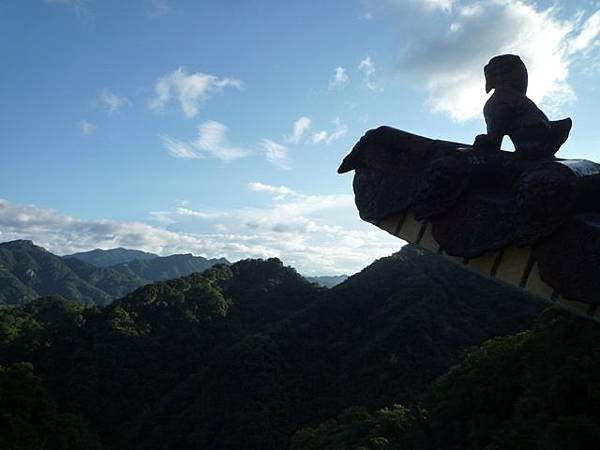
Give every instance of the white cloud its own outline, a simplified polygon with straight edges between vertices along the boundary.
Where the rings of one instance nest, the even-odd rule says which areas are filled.
[[[507,53],[519,54],[527,65],[529,72],[529,96],[552,113],[558,113],[561,106],[575,98],[573,88],[568,82],[569,69],[572,63],[596,45],[597,37],[600,30],[600,17],[597,11],[584,21],[581,14],[564,18],[557,6],[542,10],[536,3],[517,0],[482,0],[457,3],[441,17],[436,17],[433,11],[419,15],[411,10],[415,21],[423,24],[405,37],[400,66],[400,75],[413,77],[417,83],[425,85],[429,95],[429,105],[433,111],[446,113],[459,122],[480,116],[486,98],[484,90],[483,66],[495,55]],[[408,12],[403,2],[393,2],[404,18]],[[448,25],[440,27],[440,22]]]
[[[330,79],[329,84],[329,89],[343,88],[348,84],[349,80],[349,76],[348,76],[345,68],[341,67],[337,67],[335,70],[334,76]]]
[[[207,153],[223,161],[227,162],[248,156],[250,152],[245,148],[232,146],[228,144],[226,135],[228,130],[226,126],[216,121],[209,121],[200,125],[197,139],[193,143],[194,147],[200,151]]]
[[[450,11],[454,3],[454,0],[411,0],[415,3],[421,4],[424,8],[432,10],[433,9],[440,9],[444,11]]]
[[[160,136],[164,146],[168,153],[172,156],[183,159],[200,159],[207,155],[212,156],[225,162],[230,162],[250,155],[250,151],[242,147],[233,146],[228,143],[227,134],[227,128],[225,125],[215,121],[208,121],[203,123],[199,126],[197,138],[191,142],[179,140],[167,135]]]
[[[171,137],[167,135],[160,136],[164,146],[168,153],[172,156],[176,158],[183,159],[200,159],[201,155],[196,152],[191,144]]]
[[[313,135],[313,143],[318,144],[316,143],[320,143],[326,140],[328,136],[328,132],[324,130],[320,130],[322,131],[316,132]]]
[[[249,182],[248,187],[251,191],[260,192],[266,192],[274,194],[278,194],[279,198],[282,198],[286,196],[301,196],[297,192],[283,185],[279,186],[275,186],[266,184],[259,182]]]
[[[223,256],[233,261],[243,258],[280,257],[286,264],[290,264],[305,274],[353,273],[379,257],[389,254],[398,249],[402,243],[369,225],[351,219],[354,228],[346,228],[338,224],[340,215],[346,213],[354,216],[353,195],[303,195],[298,193],[289,200],[279,199],[282,190],[272,186],[275,202],[260,208],[247,208],[224,211],[197,211],[180,207],[170,211],[156,211],[150,214],[155,226],[140,222],[120,222],[108,220],[89,220],[76,218],[50,209],[27,205],[14,204],[0,198],[0,240],[29,239],[57,254],[65,254],[97,248],[107,249],[117,247],[135,248],[163,255],[189,252],[208,257]],[[203,227],[209,227],[209,231],[198,231]],[[254,186],[270,186],[257,182]]]
[[[262,154],[268,162],[283,170],[290,170],[289,149],[285,146],[270,139],[262,139],[255,150],[229,144],[227,137],[227,126],[215,121],[206,121],[199,126],[197,139],[190,141],[177,139],[167,135],[162,135],[161,139],[166,150],[171,156],[182,159],[199,159],[209,156],[228,162],[258,154]],[[294,131],[299,140],[305,133],[302,117],[295,125]],[[337,138],[333,132],[333,139]]]
[[[110,89],[104,88],[98,97],[95,99],[94,104],[98,106],[107,110],[109,114],[117,112],[124,106],[130,106],[131,102],[128,98],[124,97],[120,97],[112,93]]]
[[[259,145],[260,149],[265,156],[268,161],[277,167],[283,170],[290,170],[290,165],[287,147],[269,139],[263,139]]]
[[[189,74],[181,67],[176,70],[161,77],[155,85],[155,97],[149,103],[151,109],[161,111],[172,100],[178,101],[183,112],[186,116],[192,118],[197,115],[201,104],[210,94],[221,91],[226,87],[234,87],[240,89],[243,83],[239,80],[231,78],[219,78],[213,75],[206,74],[199,72]]]
[[[80,120],[77,125],[81,131],[83,135],[87,136],[91,135],[95,131],[97,127],[95,124],[91,123],[86,120]]]
[[[337,117],[333,122],[334,128],[330,130],[322,130],[311,133],[312,121],[309,117],[303,116],[294,121],[292,135],[282,137],[287,144],[296,145],[304,141],[311,142],[314,144],[330,144],[346,135],[348,131],[348,127]],[[259,145],[260,150],[265,156],[268,161],[281,169],[285,170],[290,169],[289,153],[289,149],[285,146],[271,139],[263,139]]]
[[[373,60],[369,55],[359,63],[358,69],[363,75],[363,80],[365,84],[368,88],[372,90],[376,90],[377,86],[375,80],[377,70],[375,64]]]
[[[311,119],[305,116],[303,116],[294,122],[293,128],[293,132],[291,136],[286,137],[286,141],[291,144],[295,145],[299,143],[310,128],[311,124]]]
[[[324,143],[328,145],[337,140],[343,137],[347,134],[348,130],[347,125],[343,124],[339,118],[336,118],[333,122],[334,127],[331,131],[323,130],[313,133],[312,138],[313,144],[317,144]]]
[[[421,0],[421,1],[424,5],[426,8],[435,9],[441,9],[446,11],[451,10],[454,3],[454,0]]]
[[[579,34],[572,39],[569,44],[569,54],[575,54],[588,51],[592,47],[597,46],[596,40],[600,32],[600,11],[597,11],[589,17],[579,29]]]
[[[154,212],[150,212],[150,217],[151,215],[152,220],[160,224],[160,225],[167,226],[172,224],[176,222],[171,217],[171,213],[168,211],[152,211]]]
[[[219,219],[228,216],[227,213],[216,211],[210,212],[202,211],[198,211],[183,207],[179,207],[175,209],[178,216],[193,217],[205,219]]]
[[[50,209],[27,205],[13,204],[5,200],[0,200],[0,235],[3,240],[8,240],[21,238],[34,240],[37,244],[59,253],[69,253],[84,249],[117,247],[121,246],[133,248],[151,248],[158,249],[162,246],[168,246],[168,239],[177,237],[174,233],[137,222],[117,222],[106,220],[84,220],[75,218]]]
[[[252,182],[247,185],[253,191],[273,194],[273,203],[259,208],[243,208],[226,211],[184,210],[178,208],[172,213],[175,221],[183,220],[189,226],[189,220],[195,220],[199,224],[213,224],[215,230],[230,232],[237,236],[251,234],[252,238],[245,243],[255,242],[261,247],[261,251],[268,250],[274,255],[308,273],[352,272],[365,263],[357,263],[361,251],[365,260],[390,253],[390,248],[397,248],[401,243],[387,237],[379,231],[360,222],[350,221],[359,229],[343,227],[337,223],[345,213],[354,218],[354,201],[352,195],[304,195],[286,186],[275,186],[259,182]],[[348,260],[355,260],[356,267],[350,270]],[[388,246],[382,246],[385,241]]]
[[[389,6],[402,8],[408,6],[412,6],[420,9],[424,11],[430,11],[439,10],[447,12],[451,11],[454,5],[458,1],[454,0],[382,0],[364,0],[369,4],[372,10],[377,5],[382,3]],[[373,11],[369,10],[366,14],[367,18],[373,18]]]

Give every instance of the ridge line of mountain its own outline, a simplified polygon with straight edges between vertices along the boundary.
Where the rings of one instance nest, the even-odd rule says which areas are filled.
[[[146,284],[184,276],[196,272],[201,272],[217,264],[232,264],[224,258],[208,259],[190,254],[172,255],[164,257],[136,250],[120,249],[85,252],[62,257],[54,254],[30,240],[15,240],[0,244],[0,304],[22,304],[39,297],[50,295],[59,295],[86,304],[104,305]],[[107,265],[108,260],[115,264]]]
[[[163,281],[202,272],[218,264],[231,265],[232,263],[223,257],[209,259],[189,253],[161,256],[143,251],[120,248],[105,250],[100,249],[60,256],[54,254],[30,240],[15,240],[0,243],[0,304],[23,304],[42,296],[57,295],[86,304],[106,305],[116,299],[124,296],[139,287],[158,281]],[[304,277],[310,281],[326,287],[332,287],[344,281],[348,276]]]

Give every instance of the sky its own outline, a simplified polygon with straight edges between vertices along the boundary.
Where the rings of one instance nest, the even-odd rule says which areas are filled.
[[[277,257],[306,275],[351,274],[400,248],[403,242],[360,220],[353,201],[352,174],[337,175],[338,164],[365,131],[384,124],[433,138],[469,143],[485,129],[481,111],[486,99],[482,68],[493,55],[516,52],[524,59],[530,74],[529,96],[553,119],[571,116],[575,126],[559,157],[600,160],[600,129],[598,125],[600,1],[454,0],[129,0],[4,0],[0,1],[0,240],[29,239],[57,254],[116,247],[136,248],[161,254],[184,253],[229,259]]]

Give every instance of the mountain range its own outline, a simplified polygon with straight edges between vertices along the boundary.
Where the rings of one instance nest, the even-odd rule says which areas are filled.
[[[148,260],[160,257],[155,254],[142,251],[122,248],[115,248],[106,250],[100,249],[96,249],[85,252],[81,252],[63,256],[63,258],[75,258],[98,267],[108,267],[136,260]]]
[[[105,250],[99,249],[62,256],[57,256],[28,240],[17,240],[0,244],[0,304],[22,304],[42,296],[59,295],[86,304],[106,305],[115,299],[123,296],[137,288],[156,281],[163,281],[203,271],[217,264],[231,265],[226,258],[208,259],[190,254],[178,254],[162,257],[152,253],[135,250],[120,248]],[[309,281],[327,287],[333,287],[346,279],[347,275],[306,277]]]
[[[42,296],[58,295],[86,304],[104,305],[148,283],[184,276],[196,272],[201,272],[217,264],[231,264],[225,259],[208,259],[190,254],[181,254],[162,257],[141,251],[124,249],[98,250],[59,257],[27,240],[17,240],[0,244],[0,304],[22,304]]]

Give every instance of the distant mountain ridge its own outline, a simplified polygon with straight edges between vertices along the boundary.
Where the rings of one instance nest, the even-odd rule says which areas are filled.
[[[309,281],[328,288],[332,288],[340,284],[350,277],[347,275],[333,275],[331,276],[310,276],[304,277]]]
[[[98,267],[108,267],[123,263],[126,263],[135,260],[147,260],[160,257],[155,254],[142,251],[122,248],[117,248],[105,250],[101,249],[96,249],[85,252],[80,252],[68,255],[64,255],[63,258],[75,258],[83,261]]]
[[[111,300],[111,295],[94,285],[92,279],[120,278],[120,274],[111,272],[101,273],[106,269],[99,269],[93,266],[85,268],[87,276],[83,278],[61,258],[36,245],[31,241],[21,240],[0,244],[0,304],[22,304],[42,296],[51,295],[60,295],[82,303],[106,304]]]
[[[220,264],[230,265],[231,263],[224,258],[214,259],[208,259],[190,254],[177,254],[164,257],[158,257],[150,259],[136,259],[112,266],[110,268],[126,275],[137,276],[143,279],[153,281],[163,281],[188,275],[195,272],[201,272],[215,265]]]
[[[162,257],[141,251],[124,249],[96,250],[61,257],[54,254],[28,240],[17,240],[0,244],[0,304],[23,304],[42,296],[57,295],[82,303],[104,305],[131,292],[139,287],[150,283],[188,275],[195,272],[201,272],[217,264],[231,264],[225,259],[208,259],[187,254]],[[113,266],[104,266],[109,261],[121,261]],[[130,258],[138,255],[138,259]]]

